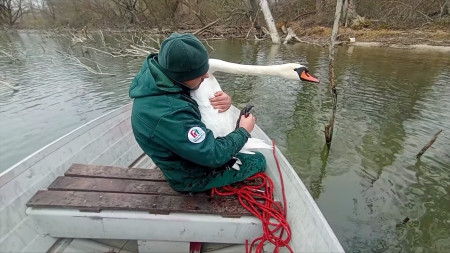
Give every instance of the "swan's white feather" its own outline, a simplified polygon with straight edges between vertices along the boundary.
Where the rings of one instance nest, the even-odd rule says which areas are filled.
[[[249,138],[248,140],[243,147],[239,152],[242,153],[250,154],[254,154],[254,152],[251,152],[257,149],[272,149],[272,146],[266,143],[262,140],[257,138]]]

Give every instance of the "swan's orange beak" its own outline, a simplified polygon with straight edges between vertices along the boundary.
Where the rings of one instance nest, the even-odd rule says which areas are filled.
[[[304,67],[303,67],[295,69],[295,71],[299,74],[300,80],[305,81],[316,83],[318,83],[320,82],[318,78],[315,77],[308,73],[310,72]]]
[[[300,78],[301,80],[315,83],[319,83],[320,81],[315,77],[311,75],[310,75],[306,70],[301,73]]]

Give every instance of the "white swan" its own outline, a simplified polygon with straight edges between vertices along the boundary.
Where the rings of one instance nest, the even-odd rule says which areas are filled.
[[[218,137],[225,136],[234,130],[236,125],[237,117],[229,110],[219,113],[218,110],[213,108],[209,100],[218,91],[223,91],[213,74],[214,72],[218,71],[235,74],[254,75],[270,75],[279,76],[293,80],[302,80],[312,82],[319,82],[318,79],[308,74],[308,71],[305,66],[295,63],[265,66],[236,64],[216,59],[209,59],[209,71],[208,69],[209,78],[204,79],[199,88],[190,92],[191,96],[198,104],[202,116],[202,120],[205,124],[207,128],[211,130],[216,138]],[[254,138],[250,138],[240,152],[243,153],[254,153],[251,151],[260,148],[272,148],[271,145],[265,144],[262,140]]]

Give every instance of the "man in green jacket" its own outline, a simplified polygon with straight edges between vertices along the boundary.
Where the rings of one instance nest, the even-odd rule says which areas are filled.
[[[204,124],[201,120],[201,115],[196,102],[190,96],[190,90],[198,88],[204,79],[208,78],[209,60],[207,50],[199,40],[192,34],[180,34],[174,33],[162,43],[159,54],[152,54],[147,56],[140,71],[134,79],[129,91],[130,97],[134,98],[131,121],[135,137],[139,145],[161,170],[171,187],[175,190],[181,192],[196,192],[226,185],[243,180],[252,175],[265,170],[265,159],[263,155],[257,152],[253,155],[237,153],[245,144],[255,124],[255,118],[251,113],[248,117],[242,116],[240,120],[239,128],[224,137],[214,138],[213,134]],[[213,107],[223,112],[231,106],[231,99],[226,93],[220,92],[210,100]],[[233,169],[233,165],[236,161],[242,163],[239,170]]]

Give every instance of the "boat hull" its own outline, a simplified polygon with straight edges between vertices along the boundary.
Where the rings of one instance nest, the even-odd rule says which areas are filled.
[[[57,240],[45,234],[26,214],[26,203],[38,190],[46,188],[57,176],[61,176],[71,164],[76,163],[130,167],[150,168],[155,166],[147,156],[143,156],[143,152],[135,141],[132,131],[130,121],[132,104],[123,107],[106,114],[76,129],[51,143],[0,174],[0,229],[0,250],[8,252],[46,252]],[[292,231],[291,245],[295,252],[343,252],[342,247],[305,186],[287,160],[278,149],[275,149],[282,169],[288,206],[288,218]],[[268,166],[266,172],[273,180],[276,186],[275,197],[281,199],[280,179],[275,161],[271,150],[261,150],[267,159]],[[270,143],[270,139],[257,125],[251,134]],[[239,113],[238,109],[232,107],[233,113]]]

